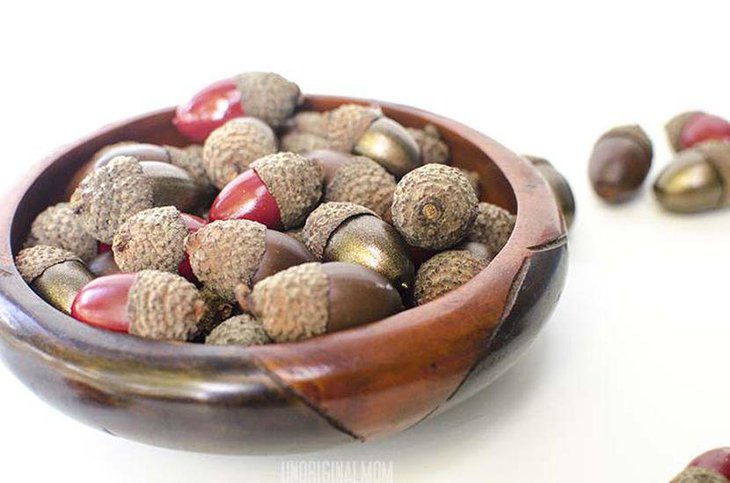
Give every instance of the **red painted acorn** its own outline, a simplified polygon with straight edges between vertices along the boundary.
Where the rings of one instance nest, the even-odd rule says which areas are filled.
[[[97,278],[86,285],[77,295],[73,302],[71,309],[72,317],[93,326],[118,332],[128,332],[129,322],[126,303],[129,297],[129,292],[136,278],[137,273],[121,273]]]
[[[730,447],[726,447],[724,448],[717,448],[704,453],[693,460],[688,466],[691,467],[699,467],[713,470],[728,479],[730,479]]]
[[[275,73],[249,72],[232,78],[215,82],[199,92],[188,102],[178,107],[173,122],[180,132],[192,140],[199,142],[204,141],[211,132],[229,120],[237,117],[248,116],[259,118],[273,127],[278,127],[292,114],[299,101],[300,91],[298,86]]]
[[[671,144],[676,151],[687,149],[705,141],[711,140],[730,141],[730,122],[718,116],[702,112],[688,112],[676,116],[666,124],[666,130]]]

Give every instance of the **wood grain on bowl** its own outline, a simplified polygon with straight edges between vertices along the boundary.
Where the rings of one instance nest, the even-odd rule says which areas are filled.
[[[0,348],[3,359],[20,379],[46,401],[82,421],[116,435],[166,447],[225,453],[305,452],[353,441],[364,441],[404,430],[481,390],[517,360],[549,316],[563,287],[567,261],[564,226],[549,187],[531,164],[480,133],[448,119],[413,108],[378,102],[388,116],[411,128],[435,124],[451,148],[456,165],[479,173],[483,199],[500,205],[517,214],[517,223],[510,241],[488,267],[462,287],[434,301],[373,324],[294,343],[245,348],[159,342],[98,330],[77,322],[43,302],[20,278],[13,262],[35,216],[45,207],[62,199],[66,185],[98,148],[127,139],[180,146],[186,144],[171,123],[172,108],[113,125],[47,159],[6,200],[0,222]],[[364,100],[309,95],[303,108],[323,111],[347,102],[368,103]]]

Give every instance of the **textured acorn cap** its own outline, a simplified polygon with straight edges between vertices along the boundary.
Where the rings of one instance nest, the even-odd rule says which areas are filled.
[[[324,333],[327,327],[329,304],[328,299],[329,279],[319,263],[307,263],[284,270],[257,283],[251,292],[246,285],[238,287],[236,295],[244,310],[252,312],[262,323],[264,329],[269,337],[277,342],[297,341]]]
[[[480,257],[467,250],[449,250],[435,255],[421,265],[416,276],[414,296],[417,305],[422,305],[443,295],[457,288],[468,281],[488,265],[489,259]]]
[[[363,134],[374,121],[383,115],[379,107],[373,106],[364,106],[353,104],[344,104],[333,110],[329,111],[328,116],[328,138],[330,142],[331,149],[350,152]]]
[[[330,148],[330,144],[327,139],[314,134],[303,132],[292,132],[282,136],[280,146],[281,151],[286,151],[300,154],[305,152]]]
[[[84,230],[79,216],[75,214],[69,203],[59,203],[47,208],[36,217],[31,226],[29,237],[25,246],[46,245],[61,248],[72,252],[84,260],[88,260],[96,256],[98,249],[98,242]]]
[[[277,202],[283,227],[287,229],[301,225],[310,211],[316,206],[322,195],[322,182],[323,174],[319,163],[298,154],[286,152],[282,152],[263,157],[252,163],[250,167],[256,172]]]
[[[602,140],[613,137],[626,137],[633,140],[635,142],[643,149],[646,155],[650,160],[653,156],[653,147],[650,139],[643,129],[637,125],[625,125],[612,128],[601,136],[596,144]]]
[[[240,173],[246,170],[253,161],[268,154],[274,153],[277,148],[276,138],[271,128],[260,120],[250,117],[234,118],[213,131],[206,140],[203,147],[203,165],[210,180],[218,189],[222,188]]]
[[[244,314],[227,319],[215,328],[206,338],[205,343],[215,345],[231,345],[248,346],[269,344],[271,340],[265,331],[261,323],[249,314]]]
[[[87,175],[74,192],[70,201],[73,211],[80,216],[81,223],[87,233],[103,243],[111,244],[116,231],[128,218],[141,211],[153,207],[153,183],[144,173],[140,164],[134,157],[120,156],[112,159],[107,165],[98,168]]]
[[[476,217],[478,200],[475,192],[467,177],[457,168],[438,164],[428,164],[412,171],[404,176],[396,187],[392,209],[393,223],[409,244],[415,247],[431,249],[441,249],[454,245],[466,236]]]
[[[193,334],[189,339],[194,342],[204,342],[206,337],[219,325],[224,321],[240,313],[238,306],[235,302],[223,298],[214,291],[207,287],[204,287],[199,290],[200,295],[204,302],[205,306],[204,314],[198,323]]]
[[[241,97],[241,105],[245,114],[262,120],[273,127],[279,127],[293,113],[300,100],[301,94],[299,87],[294,83],[275,73],[267,72],[248,72],[236,76],[234,80]]]
[[[376,162],[366,157],[358,156],[352,158],[343,166],[338,169],[331,181],[325,188],[325,201],[344,202],[354,203],[370,209],[384,219],[389,211],[396,185],[395,178]]]
[[[115,261],[123,272],[137,272],[143,270],[155,270],[176,273],[185,256],[184,243],[188,231],[179,211],[174,207],[168,206],[148,209],[138,213],[127,220],[119,229],[115,235],[112,246]]]
[[[366,215],[377,216],[374,212],[367,208],[353,203],[341,202],[328,202],[322,204],[313,211],[307,219],[304,228],[303,236],[307,247],[312,254],[318,259],[322,259],[327,244],[332,234],[342,223],[351,218],[358,216]]]
[[[728,483],[729,480],[719,473],[710,469],[699,467],[691,466],[682,471],[679,475],[672,479],[670,483]]]
[[[201,228],[196,232],[188,235],[185,241],[185,247],[193,273],[208,288],[227,300],[234,300],[234,288],[240,284],[250,285],[251,280],[257,269],[266,248],[265,241],[266,227],[259,223],[246,220],[223,220],[210,223]]]
[[[200,294],[193,284],[176,274],[151,270],[145,270],[138,273],[130,290],[127,306],[130,322],[129,333],[143,337],[157,339],[167,339],[185,341],[194,331],[205,310],[205,304]]]
[[[448,145],[442,141],[440,134],[437,128],[431,124],[427,124],[423,129],[411,128],[406,128],[407,132],[411,135],[418,145],[420,149],[422,163],[425,164],[435,163],[440,164],[449,164],[450,151]]]
[[[506,210],[496,205],[485,202],[480,202],[477,208],[477,217],[468,236],[468,240],[485,244],[494,254],[498,253],[504,246],[510,237],[515,225],[516,217]]]
[[[78,256],[71,252],[58,247],[43,245],[37,245],[32,247],[21,250],[16,257],[15,263],[18,270],[24,281],[29,284],[39,277],[50,267],[69,261],[75,261],[83,264],[83,262]]]
[[[676,151],[682,151],[681,140],[681,134],[686,124],[690,119],[698,114],[702,114],[702,111],[688,111],[678,115],[669,120],[665,125],[665,130],[671,147]]]
[[[328,115],[325,113],[314,111],[302,111],[293,116],[291,127],[296,131],[310,134],[324,138],[328,137]]]
[[[208,176],[204,167],[203,158],[203,146],[194,144],[184,148],[180,148],[172,146],[164,145],[163,147],[167,152],[170,159],[170,163],[187,171],[199,184],[205,188],[210,189],[214,188],[212,182]]]

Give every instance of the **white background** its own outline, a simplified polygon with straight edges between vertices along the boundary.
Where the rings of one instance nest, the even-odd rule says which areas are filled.
[[[586,163],[593,141],[613,124],[641,123],[655,140],[656,155],[652,178],[670,157],[661,126],[671,116],[686,109],[704,109],[730,116],[728,1],[645,2],[616,0],[608,2],[481,2],[480,8],[456,1],[402,5],[393,1],[326,4],[259,0],[230,6],[207,0],[185,8],[179,1],[163,7],[151,2],[96,2],[92,4],[4,2],[0,10],[0,188],[7,189],[32,164],[56,148],[109,122],[181,101],[211,81],[248,70],[274,70],[296,81],[305,91],[371,97],[413,105],[451,117],[484,132],[518,152],[547,156],[568,176],[578,200],[578,217],[571,237],[571,263],[566,291],[552,319],[523,361],[490,388],[449,413],[386,440],[300,456],[317,460],[393,460],[396,482],[463,481],[518,482],[665,482],[698,453],[730,442],[728,271],[730,211],[681,218],[661,212],[648,190],[626,206],[607,207],[594,197],[586,180]],[[167,481],[278,481],[280,457],[223,457],[162,450],[118,439],[81,425],[43,404],[2,367],[0,371],[0,481]]]

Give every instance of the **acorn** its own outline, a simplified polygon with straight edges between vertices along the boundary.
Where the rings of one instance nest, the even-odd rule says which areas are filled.
[[[269,126],[254,118],[247,117],[233,119],[211,133],[204,143],[203,150],[203,164],[208,176],[216,187],[220,189],[241,173],[248,169],[250,164],[257,159],[266,155],[276,152],[277,148],[276,136]]]
[[[263,345],[271,343],[271,340],[265,331],[262,324],[249,314],[243,314],[227,319],[215,328],[211,332],[205,339],[205,344],[218,345],[233,345],[244,346]]]
[[[354,156],[342,152],[327,150],[310,151],[305,154],[308,158],[318,161],[323,168],[324,176],[324,201],[348,202],[360,205],[370,209],[383,219],[390,219],[390,208],[396,185],[395,178],[379,164],[364,156]]]
[[[452,246],[464,238],[471,228],[477,215],[478,198],[468,179],[458,168],[437,164],[428,164],[409,173],[399,182],[395,190],[392,208],[393,224],[409,244],[415,247],[438,250]]]
[[[173,122],[179,131],[192,140],[202,142],[216,129],[231,119],[246,116],[257,118],[273,127],[279,127],[291,116],[301,99],[301,93],[299,87],[278,74],[267,72],[248,72],[229,79],[222,80],[214,83],[199,92],[188,102],[178,106]]]
[[[123,272],[137,272],[143,270],[155,270],[176,273],[191,281],[195,282],[184,247],[184,242],[187,235],[196,231],[206,224],[206,221],[196,216],[182,213],[173,206],[153,208],[139,212],[125,221],[114,236],[112,249],[116,263]]]
[[[134,158],[121,156],[113,159],[106,165],[96,169],[87,175],[73,194],[70,207],[80,216],[81,223],[87,233],[103,243],[111,244],[116,231],[128,218],[141,211],[154,207],[172,205],[183,211],[193,211],[198,208],[203,197],[200,187],[186,171],[170,164],[150,161],[140,162]]]
[[[679,151],[690,148],[703,142],[713,140],[726,142],[730,141],[730,122],[718,116],[699,111],[692,111],[680,114],[671,119],[666,125],[665,129],[671,146],[675,151]]]
[[[423,129],[411,128],[406,128],[407,131],[418,145],[421,155],[421,160],[423,164],[437,163],[438,164],[449,164],[450,152],[448,145],[442,139],[439,131],[437,127],[429,123],[424,126]]]
[[[496,205],[486,202],[479,202],[477,209],[477,217],[467,237],[468,241],[482,243],[488,247],[491,252],[496,255],[504,246],[510,237],[514,228],[516,221],[516,217],[508,211]]]
[[[205,309],[204,314],[198,323],[194,332],[189,339],[192,342],[205,342],[206,337],[217,327],[226,320],[241,313],[240,308],[234,301],[223,298],[214,291],[206,287],[200,288],[200,294],[205,304]]]
[[[329,141],[325,138],[310,133],[300,132],[291,132],[282,136],[280,144],[280,150],[290,152],[301,154],[312,150],[329,149],[330,145]]]
[[[618,203],[626,201],[636,195],[644,182],[651,167],[653,155],[652,143],[644,131],[637,125],[615,127],[601,136],[594,146],[589,162],[589,177],[594,191],[605,201],[609,203]]]
[[[489,259],[478,255],[468,250],[448,250],[435,255],[421,265],[416,276],[414,294],[414,299],[417,305],[422,305],[440,297],[466,283],[489,264]]]
[[[695,213],[720,208],[730,205],[730,144],[717,141],[709,141],[678,153],[674,161],[661,172],[654,185],[654,193],[662,207],[669,211],[681,213]]]
[[[572,190],[566,179],[550,162],[543,158],[526,155],[522,157],[527,159],[537,168],[548,183],[557,201],[566,223],[567,228],[571,227],[575,218],[576,205]]]
[[[43,245],[37,245],[32,247],[21,250],[16,257],[16,266],[23,280],[44,300],[62,312],[69,314],[74,298],[81,289],[94,278],[84,263],[76,254],[58,247]]]
[[[212,204],[209,213],[210,220],[245,219],[261,222],[271,229],[288,229],[302,225],[307,216],[319,201],[322,195],[322,173],[319,165],[308,158],[294,153],[281,152],[262,157],[253,162],[248,170],[241,174],[224,187]]]
[[[688,467],[669,482],[672,483],[729,483],[730,479],[727,478],[713,470],[700,467]]]
[[[714,449],[704,453],[693,460],[683,472],[673,479],[671,483],[726,483],[730,482],[730,447]]]
[[[237,299],[244,311],[250,313],[260,320],[267,335],[276,342],[288,342],[300,340],[377,321],[403,310],[402,300],[397,290],[380,274],[356,264],[334,262],[330,263],[308,263],[290,268],[257,283],[251,291],[247,285],[240,285],[236,290]]]
[[[186,341],[195,330],[205,311],[205,303],[195,286],[176,274],[151,270],[144,270],[137,273],[125,273],[100,277],[85,285],[78,293],[73,302],[71,315],[79,321],[95,327],[118,332],[123,332],[147,338]]]
[[[477,198],[480,198],[481,194],[481,181],[480,176],[478,172],[461,168],[457,168],[466,176],[476,194]]]
[[[303,111],[294,115],[289,122],[291,131],[295,132],[311,134],[321,138],[327,138],[329,130],[329,112]]]
[[[412,288],[415,274],[414,266],[408,255],[408,249],[396,230],[390,225],[382,220],[372,211],[362,206],[351,203],[337,202],[324,203],[314,210],[307,220],[304,229],[304,238],[308,249],[317,259],[327,262],[331,261],[356,263],[373,270],[386,278],[397,288],[405,293]]]
[[[87,268],[94,277],[98,277],[120,273],[121,273],[121,269],[117,265],[112,251],[107,251],[98,254],[87,262]]]
[[[64,202],[48,207],[37,216],[31,225],[30,232],[26,245],[28,247],[36,245],[44,245],[56,247],[72,252],[83,260],[89,260],[98,254],[98,242],[84,230],[80,219],[74,212],[70,204]]]
[[[212,222],[186,237],[185,247],[194,274],[205,286],[227,300],[234,300],[234,288],[240,284],[252,285],[265,278],[289,267],[315,260],[303,245],[285,234],[272,230],[267,230],[265,226],[259,223],[247,220],[226,220]]]

